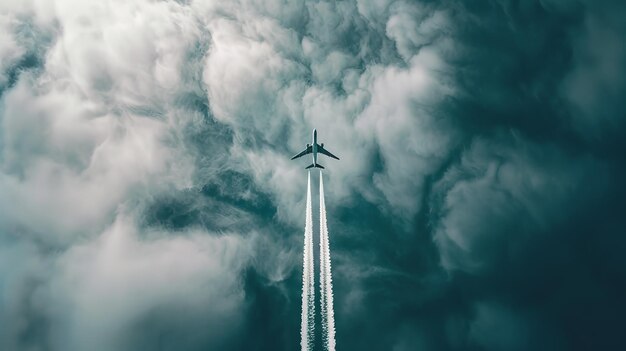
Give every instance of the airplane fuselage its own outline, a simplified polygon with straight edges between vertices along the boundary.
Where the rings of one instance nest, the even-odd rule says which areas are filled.
[[[312,135],[312,145],[311,143],[312,148],[312,152],[313,164],[317,164],[317,133],[316,129],[314,129]]]

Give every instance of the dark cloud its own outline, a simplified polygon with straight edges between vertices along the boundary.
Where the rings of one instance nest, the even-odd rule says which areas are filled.
[[[327,161],[326,185],[333,264],[338,348],[349,350],[574,350],[623,348],[625,267],[626,189],[624,95],[626,91],[625,7],[620,1],[289,1],[125,1],[87,2],[61,0],[0,5],[0,323],[0,348],[10,350],[62,350],[211,349],[292,350],[299,344],[300,282],[305,172],[287,158],[307,142],[313,126],[342,161]]]

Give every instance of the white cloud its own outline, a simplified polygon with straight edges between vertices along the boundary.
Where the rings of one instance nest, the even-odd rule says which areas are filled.
[[[9,70],[34,50],[42,60],[37,69],[22,71],[16,84],[1,94],[0,113],[0,239],[11,244],[0,256],[1,263],[14,262],[16,271],[0,270],[0,310],[16,316],[23,306],[11,307],[15,300],[33,307],[54,321],[52,342],[59,349],[84,349],[96,344],[105,349],[124,347],[126,331],[163,306],[185,309],[204,306],[189,318],[227,318],[235,322],[244,307],[239,278],[244,267],[251,264],[273,284],[287,278],[298,263],[291,240],[288,247],[234,233],[220,236],[193,228],[174,233],[141,227],[143,206],[161,195],[208,184],[223,171],[232,170],[251,175],[254,190],[268,192],[278,209],[275,221],[301,226],[307,160],[289,161],[289,157],[310,142],[311,129],[317,128],[320,139],[341,161],[322,158],[329,206],[361,196],[397,220],[410,223],[420,208],[426,179],[441,168],[461,141],[463,132],[438,107],[457,92],[451,82],[453,68],[442,57],[451,47],[447,32],[451,24],[446,11],[404,1],[317,2],[262,0],[222,1],[53,1],[0,3],[0,86],[8,81]],[[547,168],[542,167],[540,146],[525,155],[526,141],[510,146],[479,140],[470,147],[434,190],[442,197],[441,220],[434,225],[444,268],[476,272],[498,260],[496,247],[505,239],[510,218],[524,218],[534,227],[549,226],[552,219],[546,216],[568,200],[585,175],[578,175],[589,163],[579,167],[557,162],[562,159],[580,161],[554,152]],[[610,84],[622,51],[610,57],[600,56],[599,75],[578,66],[569,79],[564,93],[582,109],[596,107],[598,99],[584,100],[578,88],[590,76],[607,78],[597,85]],[[41,43],[25,43],[17,32],[18,24],[27,24],[48,35]],[[368,294],[362,278],[355,277],[355,288],[345,300],[347,305],[358,305]],[[220,137],[227,134],[219,150],[201,148],[195,138]],[[397,349],[409,348],[420,340],[410,338],[399,332]],[[494,218],[501,218],[499,231],[485,230],[480,226]],[[26,316],[22,324],[2,335],[14,339],[29,323]],[[32,302],[18,299],[23,290],[34,293]],[[44,282],[32,290],[28,279]],[[261,251],[272,260],[257,260]],[[190,133],[214,127],[211,133]]]
[[[216,236],[193,230],[178,236],[156,231],[140,232],[130,219],[122,215],[95,241],[74,247],[60,257],[55,266],[55,278],[48,287],[52,306],[53,330],[58,332],[57,349],[83,350],[87,348],[100,350],[127,349],[124,345],[125,330],[160,309],[172,309],[187,314],[171,318],[173,322],[165,327],[169,330],[184,333],[180,328],[199,319],[202,323],[237,326],[243,296],[239,271],[246,266],[252,255],[254,236],[250,236],[246,239],[238,235],[226,234]],[[203,330],[203,338],[208,340],[228,337],[219,330]]]
[[[201,61],[204,30],[188,7],[172,2],[133,1],[82,2],[58,0],[48,7],[37,3],[8,11],[9,20],[36,28],[33,40],[43,41],[24,44],[9,24],[8,40],[0,50],[1,76],[27,51],[36,48],[42,60],[35,69],[19,72],[19,79],[12,88],[3,92],[0,107],[0,237],[7,269],[0,270],[0,307],[3,325],[14,325],[0,334],[0,345],[13,349],[32,347],[60,350],[94,348],[96,344],[102,349],[134,349],[131,330],[141,333],[138,323],[166,308],[187,312],[162,328],[184,332],[183,327],[198,322],[208,327],[228,323],[237,324],[243,295],[239,271],[250,261],[253,237],[230,233],[217,234],[194,230],[176,234],[140,227],[142,206],[159,194],[190,187],[195,167],[181,136],[198,118],[197,113],[186,113],[187,106],[179,106],[180,95],[201,93]],[[188,336],[188,343],[210,344],[228,337],[217,330]],[[25,333],[38,333],[35,340],[24,340]],[[42,29],[51,30],[44,35],[36,34]]]
[[[190,83],[184,81],[187,55],[195,46],[201,32],[188,9],[174,3],[126,2],[88,2],[56,1],[54,11],[61,30],[45,56],[44,71],[32,74],[22,73],[16,87],[2,96],[2,173],[0,185],[5,195],[1,201],[3,222],[21,226],[37,233],[45,242],[62,243],[78,234],[98,233],[111,219],[119,204],[168,188],[189,186],[192,167],[183,150],[171,143],[186,116],[169,107],[174,103],[178,91],[185,91]],[[36,6],[32,11],[42,10]]]
[[[273,19],[264,17],[260,8],[230,2],[226,5],[213,5],[202,9],[211,32],[212,42],[206,63],[204,77],[212,110],[217,119],[229,125],[235,133],[235,146],[231,151],[238,169],[252,173],[262,187],[268,186],[279,201],[279,211],[290,211],[301,196],[291,184],[302,184],[293,171],[305,166],[306,161],[283,164],[279,159],[283,153],[296,153],[309,141],[311,130],[317,127],[321,141],[342,158],[341,162],[320,161],[329,167],[330,196],[340,201],[356,190],[372,201],[382,204],[408,220],[419,210],[419,197],[424,178],[439,167],[455,143],[455,132],[448,121],[434,115],[435,106],[454,91],[444,82],[446,67],[440,58],[435,39],[446,25],[442,12],[429,17],[427,9],[420,9],[429,22],[417,27],[413,20],[400,14],[410,5],[402,3],[394,7],[395,16],[385,19],[410,67],[403,68],[395,62],[383,62],[357,69],[361,58],[343,50],[337,38],[349,36],[353,24],[364,31],[368,30],[349,4],[308,4],[310,20],[307,24],[307,34],[299,42],[297,34]],[[373,179],[370,172],[380,165],[372,164],[378,151],[383,165]],[[429,50],[418,50],[407,47],[431,39]],[[414,30],[401,36],[397,26],[410,26]],[[347,93],[338,95],[332,84],[339,82]],[[312,84],[307,83],[306,65],[311,67]],[[235,18],[218,16],[221,12],[228,13]],[[279,185],[266,181],[280,178]],[[264,145],[279,146],[278,151]]]

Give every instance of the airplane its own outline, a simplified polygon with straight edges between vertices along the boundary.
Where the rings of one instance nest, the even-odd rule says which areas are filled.
[[[312,136],[312,144],[306,144],[306,149],[291,158],[291,160],[298,158],[307,154],[312,154],[313,163],[304,169],[309,169],[314,167],[317,168],[324,169],[324,167],[317,163],[317,154],[320,153],[335,159],[339,160],[340,159],[328,151],[324,147],[324,143],[317,144],[317,132],[314,128]]]

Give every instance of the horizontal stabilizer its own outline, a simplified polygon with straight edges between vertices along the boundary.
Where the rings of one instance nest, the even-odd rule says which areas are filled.
[[[309,169],[314,167],[317,168],[324,169],[324,167],[322,165],[318,164],[312,164],[308,166],[304,169]]]

